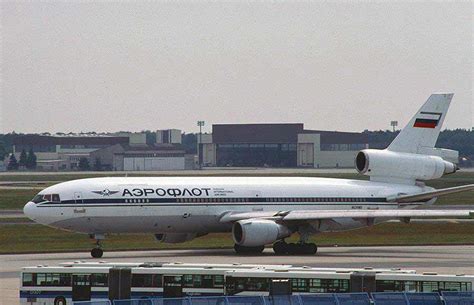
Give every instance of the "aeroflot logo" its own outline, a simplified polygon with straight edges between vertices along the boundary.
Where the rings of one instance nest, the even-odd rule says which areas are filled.
[[[161,197],[166,196],[178,197],[185,196],[189,196],[191,197],[204,195],[209,196],[210,188],[194,188],[190,189],[186,188],[167,188],[169,189],[159,188],[155,189],[147,188],[143,189],[139,188],[132,189],[124,189],[122,196],[126,196],[139,197],[146,196],[144,197],[156,195]]]

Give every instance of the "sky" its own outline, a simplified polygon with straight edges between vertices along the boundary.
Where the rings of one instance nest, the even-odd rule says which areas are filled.
[[[210,131],[213,123],[304,123],[306,129],[354,131],[390,129],[390,121],[397,120],[402,128],[432,92],[447,91],[455,93],[445,124],[447,128],[471,128],[473,124],[473,1],[404,2],[335,2],[255,2],[251,1],[209,2],[192,1],[166,2],[77,2],[12,2],[2,1],[1,6],[1,57],[0,132],[110,132],[122,130],[135,131],[177,128],[187,132],[197,132],[197,120],[205,120],[204,131]]]

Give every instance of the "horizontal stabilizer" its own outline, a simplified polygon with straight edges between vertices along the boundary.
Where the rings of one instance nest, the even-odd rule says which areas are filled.
[[[388,202],[393,202],[404,203],[422,201],[428,200],[437,197],[450,194],[461,192],[474,190],[474,184],[469,184],[471,185],[466,185],[448,188],[440,189],[432,191],[409,195],[405,195],[389,197],[387,199]]]

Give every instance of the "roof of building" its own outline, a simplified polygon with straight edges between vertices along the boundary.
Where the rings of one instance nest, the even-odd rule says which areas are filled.
[[[12,141],[14,145],[37,145],[41,146],[56,145],[112,145],[121,143],[125,144],[129,142],[129,137],[105,136],[104,135],[98,136],[47,136],[41,135],[31,134],[29,135],[23,135],[16,137]]]

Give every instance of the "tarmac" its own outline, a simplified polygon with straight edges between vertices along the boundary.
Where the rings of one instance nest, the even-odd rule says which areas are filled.
[[[420,272],[437,272],[441,274],[474,274],[474,246],[387,246],[383,247],[326,247],[320,248],[316,256],[276,256],[270,249],[266,249],[263,255],[253,256],[238,256],[231,250],[173,250],[106,252],[101,260],[112,262],[173,262],[206,263],[235,263],[233,262],[256,264],[262,263],[269,264],[285,264],[326,267],[361,267],[414,269]],[[19,254],[5,255],[0,255],[0,305],[19,305],[18,292],[20,281],[19,277],[21,268],[25,266],[46,265],[54,265],[62,262],[80,260],[93,261],[88,252],[78,253]]]

